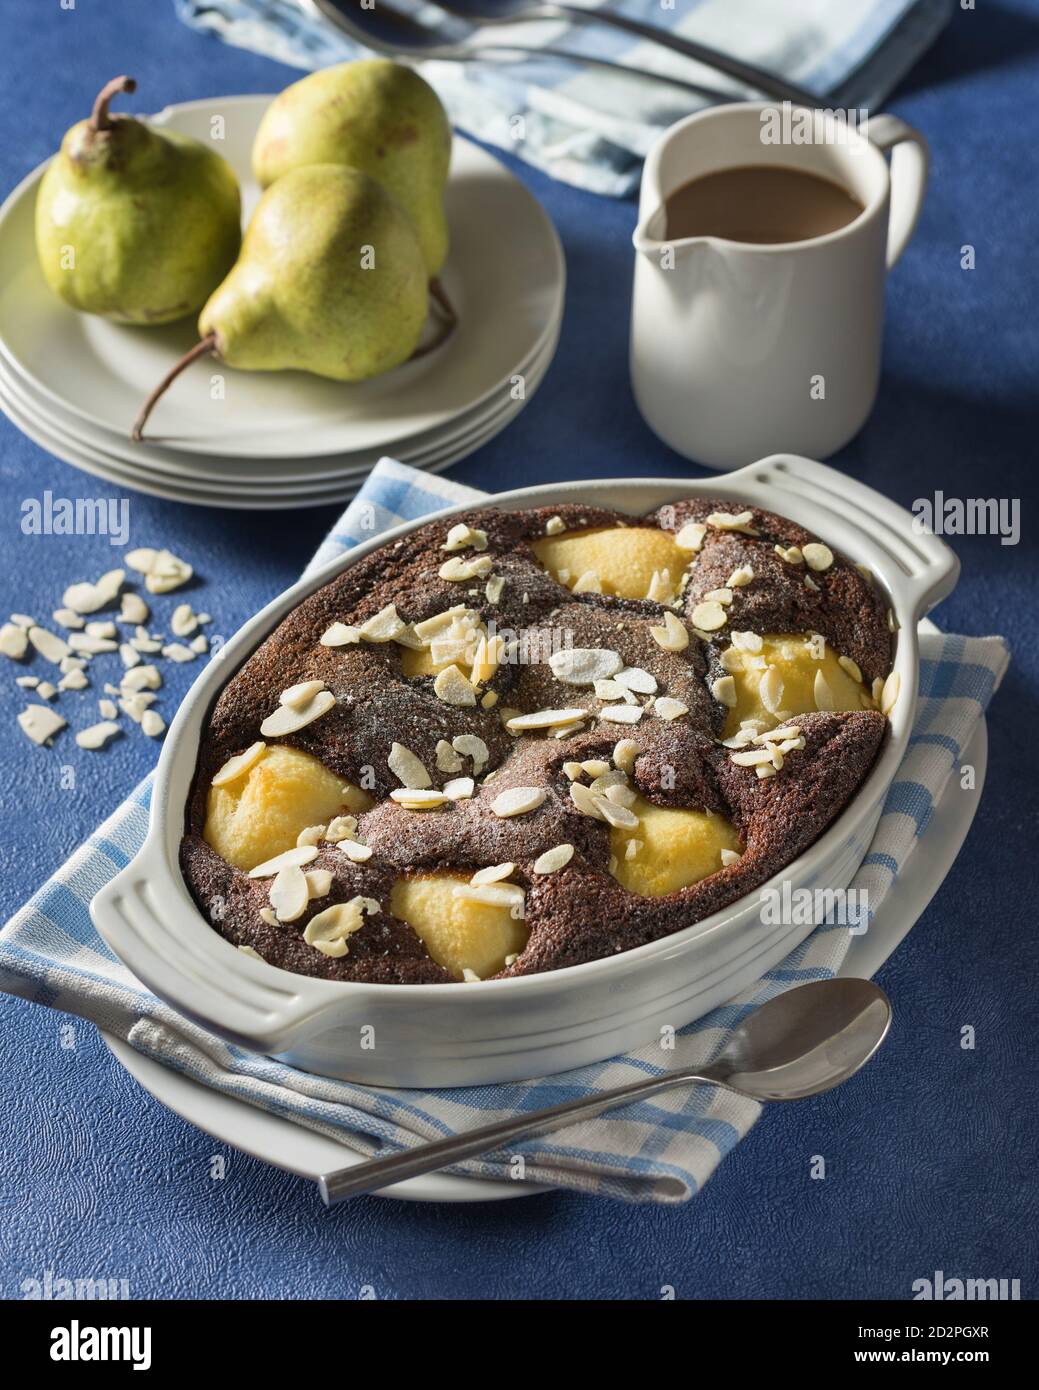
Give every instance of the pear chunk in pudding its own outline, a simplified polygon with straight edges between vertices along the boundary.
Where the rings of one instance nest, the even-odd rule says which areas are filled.
[[[610,833],[610,849],[614,859],[613,876],[623,887],[640,896],[659,897],[685,888],[723,868],[722,851],[741,853],[742,847],[734,828],[726,818],[717,813],[657,806],[638,795],[630,808],[640,819],[637,828],[613,827]]]
[[[819,635],[762,635],[735,633],[732,645],[721,654],[722,663],[735,685],[735,703],[729,706],[724,732],[725,738],[735,735],[743,721],[759,720],[763,729],[773,728],[798,715],[822,710],[853,711],[877,708],[855,662],[838,655]]]
[[[668,602],[667,587],[672,598],[677,592],[681,577],[692,556],[677,545],[672,534],[655,528],[633,526],[598,528],[549,535],[531,542],[531,548],[540,564],[559,582],[571,587],[588,576],[594,576],[604,594],[631,599],[655,598]],[[650,595],[655,573],[658,577],[657,591]]]
[[[298,836],[306,827],[328,824],[336,815],[359,814],[373,803],[367,793],[334,774],[312,755],[284,745],[267,746],[232,780],[209,788],[203,839],[225,860],[245,872],[295,845]]]
[[[440,872],[419,874],[398,879],[391,890],[390,909],[392,915],[408,924],[423,942],[432,958],[459,981],[468,969],[481,979],[494,975],[505,967],[507,957],[519,954],[527,943],[528,931],[524,921],[514,918],[511,907],[477,901],[456,895],[455,888],[470,883],[465,873]]]

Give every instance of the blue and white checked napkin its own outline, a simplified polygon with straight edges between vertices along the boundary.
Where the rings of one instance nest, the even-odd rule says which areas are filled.
[[[604,25],[549,21],[496,27],[481,32],[477,44],[514,43],[536,50],[531,59],[506,64],[426,62],[418,68],[438,91],[456,128],[508,150],[560,180],[600,193],[626,197],[637,186],[641,161],[662,129],[712,101],[742,99],[760,95],[685,57]],[[751,62],[827,97],[828,106],[874,110],[935,39],[952,13],[953,0],[672,0],[583,0],[584,9],[615,9]],[[190,26],[296,67],[314,69],[364,55],[367,51],[330,24],[304,11],[292,0],[174,0],[179,16]],[[546,45],[679,78],[704,89],[703,95],[653,80],[536,55]],[[425,0],[392,0],[395,6],[452,37],[452,20]]]
[[[653,1075],[706,1062],[722,1048],[731,1029],[745,1014],[793,984],[830,976],[839,970],[852,938],[846,927],[823,925],[760,982],[678,1035],[673,1053],[652,1043],[633,1053],[560,1075],[520,1083],[438,1091],[376,1089],[316,1077],[228,1045],[156,1000],[113,956],[93,928],[87,906],[95,892],[132,858],[145,836],[151,785],[149,777],[0,932],[0,989],[85,1018],[207,1086],[302,1124],[368,1156],[380,1146],[403,1147]],[[515,1178],[511,1155],[524,1155],[527,1180],[633,1201],[679,1202],[692,1196],[756,1121],[761,1106],[716,1089],[700,1086],[629,1107],[464,1165],[455,1171],[482,1178]],[[928,823],[933,806],[1007,667],[1008,653],[1004,639],[939,635],[922,640],[921,694],[915,735],[892,788],[874,842],[853,886],[868,891],[871,913],[879,909]],[[485,494],[383,459],[315,556],[308,573],[385,528],[466,501],[478,502]]]

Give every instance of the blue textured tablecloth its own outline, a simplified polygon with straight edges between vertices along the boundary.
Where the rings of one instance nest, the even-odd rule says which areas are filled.
[[[381,1297],[658,1297],[666,1284],[681,1297],[910,1297],[913,1279],[947,1275],[1021,1278],[1023,1297],[1036,1296],[1036,933],[1030,909],[1036,833],[1037,580],[1034,441],[1039,332],[1033,219],[1039,156],[1029,115],[1039,73],[1039,5],[1032,0],[962,12],[889,106],[932,139],[932,188],[918,234],[890,282],[885,374],[878,408],[864,433],[834,461],[905,504],[933,494],[1021,498],[1021,544],[1003,548],[994,537],[951,538],[965,565],[960,587],[935,616],[955,631],[1008,633],[1016,658],[992,711],[989,782],[980,816],[948,881],[880,978],[896,1005],[896,1027],[878,1058],[861,1076],[831,1095],[770,1112],[692,1206],[638,1211],[562,1194],[484,1207],[419,1207],[368,1199],[325,1213],[312,1186],[228,1150],[159,1107],[126,1076],[90,1030],[18,1001],[0,1002],[0,1296],[17,1299],[27,1278],[124,1276],[141,1297],[351,1297],[368,1285]],[[530,410],[452,475],[486,489],[559,478],[696,472],[652,438],[631,405],[625,356],[633,205],[598,199],[521,170],[557,222],[570,260],[567,316],[557,360]],[[140,80],[139,110],[217,92],[273,90],[293,74],[185,31],[164,3],[81,0],[74,10],[24,4],[7,16],[0,103],[0,186],[5,191],[48,154],[106,76],[129,70]],[[63,786],[60,758],[32,754],[13,721],[20,700],[7,669],[0,685],[3,848],[0,917],[5,919],[119,801],[156,756],[145,739],[124,738],[103,757],[77,759],[77,786]],[[298,574],[334,512],[272,517],[207,513],[133,496],[133,543],[164,543],[197,562],[215,629],[227,633]],[[0,419],[0,610],[49,614],[60,582],[102,572],[114,552],[100,538],[28,539],[18,529],[22,500],[43,495],[96,496],[105,489],[48,456]],[[976,247],[976,270],[960,270],[961,246]],[[826,1157],[826,1180],[810,1178],[813,1155]],[[226,1177],[213,1178],[213,1155],[226,1155]],[[977,1034],[973,1051],[960,1047],[966,1025]]]

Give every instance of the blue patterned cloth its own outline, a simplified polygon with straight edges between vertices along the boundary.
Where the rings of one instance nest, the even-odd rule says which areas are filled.
[[[724,1046],[730,1031],[747,1013],[790,986],[837,973],[852,939],[848,927],[823,924],[760,982],[680,1033],[670,1054],[655,1045],[565,1074],[519,1083],[435,1091],[378,1089],[317,1077],[231,1046],[185,1019],[148,992],[110,952],[94,929],[87,909],[92,896],[137,853],[146,833],[151,784],[149,777],[0,932],[0,989],[85,1018],[130,1042],[136,1049],[208,1086],[304,1125],[367,1155],[382,1146],[405,1147],[507,1117],[709,1060]],[[698,1085],[634,1105],[459,1166],[455,1171],[498,1180],[516,1177],[512,1156],[524,1155],[526,1179],[632,1201],[677,1202],[691,1197],[756,1121],[761,1106],[717,1089]],[[880,908],[928,822],[935,803],[1006,669],[1009,654],[1002,637],[923,636],[917,723],[902,768],[894,781],[873,843],[852,887],[867,891],[871,914]],[[383,459],[315,555],[307,574],[392,525],[486,496],[472,489]]]
[[[418,68],[440,93],[455,126],[480,139],[507,149],[556,178],[599,193],[625,197],[637,186],[642,159],[662,129],[710,102],[760,96],[714,70],[608,26],[550,21],[508,25],[483,31],[476,42],[562,48],[622,66],[634,66],[692,82],[703,94],[632,75],[542,56],[507,64],[427,62]],[[947,23],[953,0],[683,0],[585,0],[584,8],[618,10],[747,61],[826,97],[829,106],[875,110]],[[179,16],[189,25],[293,66],[311,69],[366,55],[366,50],[328,23],[304,12],[293,0],[174,0]],[[449,40],[460,31],[457,22],[423,0],[392,0],[395,7],[433,27]]]

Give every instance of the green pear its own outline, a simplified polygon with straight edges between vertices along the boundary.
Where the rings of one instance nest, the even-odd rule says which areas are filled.
[[[447,177],[451,147],[451,125],[436,93],[417,73],[388,59],[348,62],[313,73],[285,89],[271,104],[261,121],[253,148],[253,170],[261,187],[267,187],[290,170],[307,164],[332,163],[351,165],[378,180],[396,199],[415,222],[430,277],[438,275],[448,252],[448,230],[443,207],[443,190]]]
[[[428,290],[425,264],[414,225],[382,186],[364,173],[338,165],[309,165],[286,174],[263,194],[248,226],[237,263],[205,305],[199,319],[200,342],[181,359],[145,403],[131,433],[138,440],[153,405],[179,373],[199,356],[212,352],[230,366],[260,371],[298,369],[343,382],[359,381],[390,370],[414,355],[427,316]]]
[[[160,130],[134,118],[109,114],[109,101],[119,92],[134,92],[137,83],[121,76],[108,83],[97,98],[91,116],[70,128],[41,182],[36,203],[36,245],[41,268],[48,285],[73,308],[123,323],[151,326],[174,321],[196,313],[233,264],[241,241],[240,196],[236,179],[228,163],[208,146],[175,132]]]

